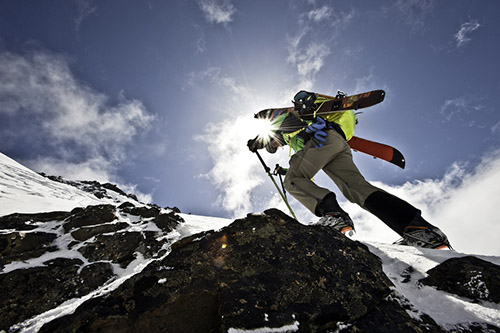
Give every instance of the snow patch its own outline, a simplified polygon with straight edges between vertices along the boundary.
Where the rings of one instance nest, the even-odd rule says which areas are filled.
[[[452,251],[427,249],[370,242],[365,242],[371,252],[381,258],[384,272],[394,284],[398,293],[408,299],[415,308],[414,314],[407,311],[412,317],[421,313],[427,314],[442,327],[450,329],[464,323],[485,322],[500,327],[500,305],[491,302],[473,303],[466,299],[421,284],[419,280],[427,276],[427,271],[448,259],[467,256],[467,254]],[[500,257],[486,256],[475,256],[482,259],[500,265]]]
[[[299,330],[299,325],[301,324],[297,321],[296,320],[293,324],[280,327],[276,328],[265,327],[253,329],[245,329],[233,328],[229,328],[228,333],[250,333],[248,332],[255,333],[269,333],[290,332],[294,332]]]

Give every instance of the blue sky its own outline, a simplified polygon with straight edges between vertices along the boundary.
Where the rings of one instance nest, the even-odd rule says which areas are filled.
[[[406,156],[407,166],[404,170],[355,152],[355,160],[365,177],[411,201],[436,220],[451,224],[455,217],[443,216],[444,207],[455,212],[481,210],[489,226],[499,220],[490,209],[499,198],[499,184],[500,114],[497,100],[500,93],[500,30],[498,1],[425,1],[409,0],[387,1],[238,1],[234,0],[162,1],[96,1],[84,0],[24,1],[0,0],[0,151],[35,170],[76,179],[93,179],[116,182],[162,206],[177,206],[184,212],[231,218],[280,204],[273,187],[255,157],[246,149],[246,140],[255,136],[253,113],[268,107],[288,106],[296,91],[303,89],[334,95],[339,88],[349,94],[375,89],[386,89],[386,101],[360,114],[356,135],[396,146]],[[287,165],[289,151],[285,148],[275,155],[264,154],[269,165]],[[314,218],[291,200],[302,221]],[[369,219],[350,204],[344,203],[359,220]],[[334,185],[322,175],[317,175],[317,182],[334,190]],[[457,232],[468,222],[461,212],[462,221],[452,223]],[[473,187],[472,199],[457,200]]]

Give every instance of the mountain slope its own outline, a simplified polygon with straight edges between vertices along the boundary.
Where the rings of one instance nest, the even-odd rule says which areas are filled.
[[[58,210],[70,210],[76,207],[83,207],[89,205],[93,205],[102,204],[103,202],[91,194],[83,191],[75,187],[50,180],[25,167],[1,153],[0,154],[0,216],[16,212],[29,213],[48,212]]]
[[[64,184],[39,175],[0,154],[0,206],[7,215],[0,218],[0,330],[16,332],[56,331],[104,331],[140,329],[150,322],[195,331],[200,329],[193,322],[207,322],[216,331],[244,332],[329,331],[401,331],[500,332],[499,257],[475,256],[449,251],[430,250],[371,242],[366,243],[354,242],[328,228],[305,226],[274,210],[233,221],[226,219],[181,214],[171,209],[141,203],[113,186],[92,182]]]

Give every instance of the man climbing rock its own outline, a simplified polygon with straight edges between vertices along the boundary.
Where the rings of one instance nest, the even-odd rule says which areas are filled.
[[[284,181],[284,188],[314,214],[320,218],[318,224],[330,226],[344,233],[353,230],[354,226],[350,217],[338,204],[335,193],[314,183],[312,179],[321,169],[333,180],[347,200],[357,204],[377,217],[402,237],[398,244],[431,248],[450,248],[450,244],[445,234],[438,228],[427,222],[421,215],[421,211],[407,202],[374,186],[365,180],[353,161],[351,149],[348,142],[353,136],[357,121],[355,113],[351,110],[318,115],[314,112],[308,112],[308,116],[304,116],[304,110],[317,110],[321,104],[328,100],[328,96],[320,95],[300,90],[294,98],[295,109],[283,111],[287,109],[270,109],[263,115],[258,116],[271,122],[272,135],[265,137],[257,137],[248,141],[248,147],[253,152],[265,148],[270,153],[275,153],[278,147],[288,145],[296,152],[291,157]]]

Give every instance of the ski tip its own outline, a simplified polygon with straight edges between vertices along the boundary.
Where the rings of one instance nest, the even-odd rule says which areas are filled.
[[[393,156],[390,162],[398,166],[403,169],[405,168],[405,164],[406,162],[404,157],[400,151],[394,148],[393,151]]]

